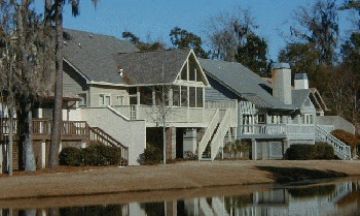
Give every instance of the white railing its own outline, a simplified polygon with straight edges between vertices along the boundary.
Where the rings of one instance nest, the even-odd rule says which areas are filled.
[[[350,146],[347,145],[328,132],[324,129],[317,125],[316,126],[316,139],[319,141],[327,143],[331,145],[334,149],[336,155],[341,159],[346,160],[350,160],[351,158],[351,150]]]
[[[111,107],[118,112],[125,116],[129,119],[134,120],[146,120],[147,122],[154,123],[161,121],[161,115],[166,114],[166,123],[207,123],[211,121],[211,118],[216,109],[214,108],[192,107],[167,107],[144,105],[127,105],[123,106],[117,106]]]
[[[282,135],[286,135],[286,125],[284,124],[255,124],[253,125],[240,125],[239,128],[239,133],[242,135],[250,136],[253,135],[267,135],[271,136]]]
[[[214,109],[229,110],[230,114],[230,121],[231,127],[237,127],[238,125],[238,104],[237,100],[225,100],[223,101],[206,101],[205,104],[205,109]]]
[[[315,127],[314,125],[298,124],[287,124],[286,127],[286,132],[288,139],[299,140],[311,140],[315,141]]]
[[[201,159],[202,155],[206,148],[217,126],[219,122],[219,110],[217,109],[214,114],[211,121],[210,122],[200,142],[199,141],[198,150],[198,158]]]
[[[230,111],[228,110],[226,110],[224,115],[216,132],[211,143],[211,160],[214,160],[217,154],[218,154],[219,148],[223,145],[224,139],[230,127]]]

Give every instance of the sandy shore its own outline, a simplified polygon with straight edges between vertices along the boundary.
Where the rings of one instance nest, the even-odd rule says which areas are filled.
[[[70,172],[61,171],[54,173],[48,173],[44,172],[30,175],[21,175],[10,177],[0,177],[0,183],[1,187],[0,194],[0,203],[8,201],[11,199],[20,199],[35,198],[39,199],[53,197],[90,195],[113,194],[123,192],[144,192],[175,189],[187,189],[220,186],[248,185],[253,184],[263,184],[281,182],[287,182],[308,179],[337,177],[354,176],[360,176],[360,161],[226,161],[204,162],[192,161],[190,162],[180,162],[168,165],[98,168],[73,170]]]

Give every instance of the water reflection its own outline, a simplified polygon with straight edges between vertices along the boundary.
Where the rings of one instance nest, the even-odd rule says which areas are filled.
[[[15,216],[19,215],[30,216],[50,216],[54,215],[65,216],[148,216],[191,216],[204,215],[209,216],[216,215],[233,216],[233,215],[256,216],[306,215],[317,216],[327,215],[360,215],[360,181],[344,181],[330,184],[320,185],[289,187],[279,187],[263,189],[248,192],[229,196],[225,196],[217,195],[209,197],[204,197],[169,200],[158,202],[133,202],[120,204],[102,205],[96,205],[77,207],[68,207],[45,209],[1,209],[0,216]]]

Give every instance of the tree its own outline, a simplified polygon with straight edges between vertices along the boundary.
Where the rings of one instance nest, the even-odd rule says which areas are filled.
[[[48,29],[52,22],[55,30],[55,37],[54,41],[55,47],[54,51],[55,73],[55,95],[54,99],[53,120],[51,137],[51,141],[49,163],[49,167],[54,167],[58,165],[58,155],[59,147],[61,139],[62,125],[63,87],[63,7],[66,2],[63,0],[45,0],[45,23]],[[80,11],[79,10],[79,0],[69,0],[70,5],[71,4],[73,16],[78,16]],[[91,0],[95,5],[100,0]]]
[[[45,90],[45,86],[39,83],[46,83],[47,76],[44,75],[41,64],[43,56],[41,48],[42,44],[42,31],[40,17],[31,9],[33,1],[27,0],[23,0],[19,2],[15,1],[4,2],[0,2],[2,8],[7,10],[2,10],[1,25],[1,57],[2,59],[1,64],[2,74],[1,72],[2,87],[6,90],[8,98],[8,106],[10,103],[10,113],[14,112],[14,106],[17,112],[18,127],[17,129],[20,140],[19,144],[20,168],[26,171],[36,171],[35,161],[32,142],[32,111],[35,103]]]
[[[227,61],[236,61],[241,63],[260,75],[266,75],[268,70],[267,49],[268,48],[266,40],[260,36],[256,34],[256,30],[258,27],[255,23],[253,18],[248,10],[240,10],[240,16],[223,14],[216,16],[211,19],[209,29],[211,29],[208,34],[211,47],[211,54],[213,59],[219,59]]]
[[[292,37],[293,35],[294,42],[306,44],[311,44],[308,46],[312,48],[320,54],[318,60],[319,64],[332,65],[335,58],[335,50],[337,43],[339,32],[338,18],[337,9],[336,5],[335,0],[317,0],[310,8],[302,7],[295,11],[295,18],[296,24],[290,27],[290,32]]]
[[[195,54],[199,57],[204,58],[208,58],[209,53],[206,53],[202,47],[202,39],[198,36],[191,32],[188,32],[187,30],[179,28],[180,27],[174,27],[170,32],[170,34],[169,34],[171,42],[174,47],[179,49],[190,48],[194,50]]]
[[[253,71],[254,71],[261,75],[266,75],[267,71],[268,64],[266,55],[267,53],[267,42],[262,38],[255,34],[255,33],[252,32],[247,35],[245,43],[239,45],[237,49],[237,53],[235,56],[236,60],[249,68]]]
[[[134,33],[130,32],[124,32],[123,31],[122,36],[124,39],[127,39],[132,43],[141,51],[146,52],[162,50],[165,50],[165,45],[161,42],[159,41],[151,42],[149,38],[149,42],[145,42],[141,41],[139,37],[137,37]]]
[[[360,126],[360,51],[359,53],[360,47],[360,33],[356,32],[353,32],[348,40],[342,45],[341,52],[343,61],[340,67],[345,71],[344,73],[348,79],[346,83],[347,93],[348,93],[346,98],[348,99],[347,103],[349,106],[347,110],[349,110],[348,116],[357,127],[359,130]]]

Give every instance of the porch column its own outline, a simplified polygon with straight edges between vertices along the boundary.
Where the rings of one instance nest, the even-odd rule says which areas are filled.
[[[137,94],[137,105],[140,105],[140,94],[139,87],[135,88],[137,89],[136,96]]]
[[[255,139],[252,139],[252,160],[257,160],[257,144]]]
[[[4,171],[4,166],[3,168],[4,160],[4,156],[3,151],[4,153],[4,146],[6,145],[1,145],[0,148],[0,173],[1,175]]]
[[[173,88],[170,88],[168,92],[168,94],[169,106],[173,106]]]
[[[46,168],[46,143],[44,139],[41,143],[41,167],[42,169]]]
[[[152,87],[152,105],[155,106],[156,104],[156,94],[155,89],[156,88]]]
[[[176,129],[175,127],[171,127],[166,129],[166,140],[167,144],[166,151],[167,149],[166,156],[167,154],[167,159],[175,159],[176,157]]]
[[[177,201],[175,200],[171,201],[166,201],[164,202],[164,206],[165,216],[177,216]]]
[[[62,147],[62,142],[60,142],[59,145],[59,154],[62,150],[63,146]]]
[[[41,118],[39,119],[43,118],[43,109],[42,108],[38,108],[38,114],[37,118]]]

